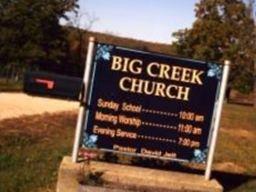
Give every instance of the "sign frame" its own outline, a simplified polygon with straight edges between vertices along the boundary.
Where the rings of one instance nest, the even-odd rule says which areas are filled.
[[[91,80],[93,69],[92,65],[93,61],[93,56],[95,44],[95,38],[90,36],[89,41],[88,50],[87,54],[86,65],[84,73],[83,82],[83,88],[81,92],[80,99],[80,104],[78,116],[77,120],[75,137],[74,142],[72,156],[72,162],[77,162],[78,158],[78,154],[83,126],[88,120],[88,115],[89,110],[87,104],[89,97],[90,91],[88,90],[91,85]],[[223,73],[220,81],[218,85],[217,92],[215,98],[215,102],[211,122],[211,126],[209,132],[208,142],[207,146],[209,147],[209,151],[207,157],[205,173],[205,181],[210,179],[213,160],[214,153],[216,145],[217,138],[221,115],[223,104],[228,77],[230,66],[230,62],[225,60],[223,67]],[[170,160],[170,158],[152,156],[150,155],[143,155],[135,153],[131,156],[139,156],[155,158],[160,159],[166,159]],[[106,149],[101,149],[101,151],[105,151],[119,153],[128,155],[132,155],[130,153],[122,152]],[[183,162],[188,162],[185,160],[172,158],[172,160]]]

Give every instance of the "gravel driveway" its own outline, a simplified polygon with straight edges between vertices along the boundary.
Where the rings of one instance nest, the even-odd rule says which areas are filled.
[[[79,105],[78,102],[61,100],[57,99],[46,98],[40,97],[30,96],[23,93],[0,93],[0,120],[11,118],[18,117],[26,115],[31,115],[47,113],[53,113],[57,112],[74,110],[78,110]]]

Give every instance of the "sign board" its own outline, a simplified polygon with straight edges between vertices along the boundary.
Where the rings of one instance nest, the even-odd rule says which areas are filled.
[[[214,109],[220,85],[223,70],[222,66],[212,63],[180,58],[149,52],[145,52],[112,45],[96,43],[93,52],[93,56],[92,65],[90,73],[90,81],[87,93],[87,111],[85,114],[82,136],[82,141],[83,147],[100,149],[106,151],[110,151],[142,156],[169,159],[174,160],[205,163],[211,138],[211,129],[213,122]]]

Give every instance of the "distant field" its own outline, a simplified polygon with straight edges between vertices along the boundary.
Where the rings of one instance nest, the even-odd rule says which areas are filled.
[[[0,139],[0,191],[7,192],[20,192],[24,191],[33,192],[43,192],[47,191],[51,192],[55,191],[55,187],[58,167],[61,160],[64,155],[70,155],[72,146],[74,131],[75,131],[76,113],[66,112],[52,115],[48,114],[41,116],[37,115],[28,117],[5,120],[0,122],[0,130],[1,134]],[[255,192],[256,184],[256,110],[250,107],[235,105],[225,105],[214,164],[214,171],[213,175],[224,185],[225,191],[232,192]]]
[[[23,87],[22,82],[15,82],[13,81],[7,82],[6,79],[1,79],[0,77],[0,92],[13,92],[22,91]]]

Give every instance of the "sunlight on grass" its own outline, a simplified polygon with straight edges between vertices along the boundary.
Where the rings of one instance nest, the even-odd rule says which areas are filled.
[[[39,116],[28,117],[24,119],[18,119],[2,121],[0,127],[1,132],[5,132],[0,139],[0,191],[10,192],[29,191],[33,192],[37,189],[51,185],[51,188],[55,188],[55,186],[57,175],[57,171],[61,160],[64,155],[70,155],[71,151],[75,121],[76,117],[74,113],[70,114],[64,113],[65,114],[53,115],[46,115],[41,117]],[[30,125],[29,131],[24,126],[24,122]],[[44,130],[44,132],[38,132],[38,128]],[[48,124],[47,129],[45,129],[45,124]],[[35,131],[30,127],[34,126]],[[29,123],[31,120],[34,124]],[[15,122],[16,126],[12,126]]]

